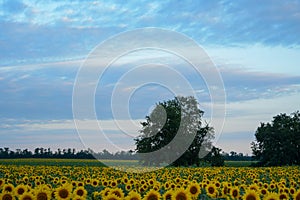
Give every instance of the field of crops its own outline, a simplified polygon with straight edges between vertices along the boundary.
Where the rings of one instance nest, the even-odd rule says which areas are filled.
[[[96,161],[63,160],[59,161],[48,160],[21,160],[7,161],[1,161],[0,168],[0,197],[7,200],[16,199],[28,200],[33,199],[97,199],[110,200],[129,199],[133,200],[144,199],[150,200],[161,199],[181,200],[188,199],[245,199],[249,200],[262,199],[295,199],[300,200],[300,167],[252,168],[243,167],[199,168],[164,168],[154,171],[146,173],[136,173],[119,171],[112,168],[95,165]]]

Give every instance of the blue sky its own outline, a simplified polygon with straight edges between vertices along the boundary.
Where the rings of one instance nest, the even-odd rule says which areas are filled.
[[[282,112],[289,113],[299,110],[300,88],[300,1],[150,1],[52,1],[0,0],[0,129],[0,147],[7,146],[13,148],[33,148],[38,146],[55,148],[70,147],[84,148],[77,134],[73,120],[72,109],[72,92],[77,72],[87,55],[100,43],[117,34],[139,28],[156,27],[181,33],[193,39],[205,50],[217,67],[223,79],[227,99],[226,106],[226,119],[223,131],[216,141],[216,145],[229,152],[233,150],[250,154],[250,142],[254,140],[254,133],[260,122],[270,121],[273,116]],[[188,66],[177,58],[158,52],[149,51],[145,53],[152,56],[145,58],[145,54],[134,54],[135,62],[120,59],[107,73],[103,82],[107,87],[97,89],[95,97],[97,101],[96,110],[99,117],[104,123],[103,127],[114,146],[99,134],[98,143],[92,147],[100,149],[106,148],[112,151],[133,148],[132,136],[121,133],[113,122],[110,107],[110,96],[114,85],[125,71],[120,65],[129,67],[133,64],[139,64],[140,60],[157,63],[166,57],[165,63],[178,68],[198,90],[197,97],[204,111],[209,115],[209,106],[210,100],[205,83],[187,72]],[[172,94],[165,89],[149,85],[136,92],[133,96],[130,111],[135,124],[142,120],[157,101],[172,98]],[[134,136],[139,127],[121,120],[121,121]],[[86,126],[87,138],[91,138],[98,131]]]

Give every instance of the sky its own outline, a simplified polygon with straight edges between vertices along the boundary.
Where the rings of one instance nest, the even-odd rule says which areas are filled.
[[[214,144],[227,152],[233,151],[251,154],[250,142],[254,141],[254,133],[261,122],[270,122],[274,116],[280,113],[291,113],[299,110],[300,86],[300,1],[287,0],[259,1],[188,1],[57,1],[0,0],[0,147],[21,148],[50,147],[54,149],[61,148],[73,148],[82,149],[90,147],[98,151],[105,149],[112,151],[135,149],[133,138],[139,134],[140,127],[139,123],[149,114],[157,102],[173,98],[175,88],[178,94],[186,94],[186,88],[180,84],[175,87],[178,77],[183,76],[193,88],[201,109],[205,111],[204,118],[209,122],[213,119],[220,124],[224,118],[224,125],[217,130]],[[222,81],[226,99],[225,105],[226,111],[224,117],[222,111],[212,114],[212,97],[205,77],[197,75],[190,64],[177,55],[155,49],[147,49],[131,52],[115,59],[99,80],[94,97],[96,119],[85,118],[75,124],[72,106],[73,89],[79,72],[91,52],[108,40],[123,33],[150,27],[175,32],[195,41],[210,58]],[[174,41],[170,46],[177,44],[192,55],[193,51],[181,41]],[[155,83],[159,76],[164,74],[167,86]],[[125,49],[134,44],[129,41],[121,41]],[[126,117],[122,111],[124,103],[128,104],[125,111],[130,114],[130,118]],[[131,95],[127,102],[121,101],[123,96]],[[136,86],[143,80],[148,80],[148,84]],[[112,98],[116,88],[120,97]],[[120,48],[120,44],[114,43],[113,49]],[[114,110],[121,114],[115,119]],[[139,38],[139,35],[132,35],[132,39]],[[82,122],[85,127],[77,127]],[[99,127],[94,127],[95,123],[99,123]],[[100,61],[98,68],[103,68]],[[161,35],[154,35],[158,39]],[[80,129],[78,134],[76,127]]]

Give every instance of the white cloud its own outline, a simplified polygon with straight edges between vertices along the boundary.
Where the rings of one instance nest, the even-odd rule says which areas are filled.
[[[90,131],[98,131],[102,129],[104,131],[123,131],[119,129],[122,128],[126,129],[126,131],[137,132],[141,128],[139,123],[145,120],[143,119],[136,119],[134,120],[74,120],[34,120],[18,121],[14,121],[14,123],[10,122],[9,124],[2,123],[0,126],[1,128],[20,129],[31,131],[36,131],[59,130],[77,130],[75,129]],[[76,123],[82,125],[76,127]],[[94,126],[94,124],[99,124],[99,126]]]
[[[257,44],[253,45],[245,45],[241,47],[236,47],[212,46],[207,45],[205,49],[209,55],[216,64],[224,67],[228,66],[232,68],[234,66],[245,69],[248,69],[248,71],[257,72],[270,73],[274,73],[292,75],[300,75],[300,68],[297,66],[300,66],[300,48],[287,48],[280,45],[276,46],[265,46],[261,44]]]

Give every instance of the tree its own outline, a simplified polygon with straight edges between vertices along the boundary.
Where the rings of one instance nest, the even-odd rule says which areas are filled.
[[[212,147],[211,151],[206,155],[204,159],[212,164],[210,165],[213,166],[217,166],[215,167],[224,166],[224,160],[225,160],[223,155],[221,153],[221,149],[214,146],[215,147]]]
[[[300,165],[300,115],[299,111],[295,112],[290,115],[284,114],[280,114],[274,117],[271,123],[261,123],[257,129],[255,135],[256,141],[251,143],[252,147],[251,146],[254,156],[259,160],[261,165],[270,166],[293,165]]]
[[[204,112],[199,109],[199,105],[196,99],[190,96],[191,97],[175,97],[174,99],[157,103],[150,116],[146,116],[146,121],[141,123],[142,127],[140,131],[141,134],[135,140],[136,146],[136,150],[139,155],[140,161],[145,165],[158,165],[162,163],[167,163],[176,166],[186,166],[195,164],[198,165],[200,161],[199,153],[205,151],[208,153],[211,146],[211,140],[213,137],[213,128],[206,123],[203,126],[202,119]]]

